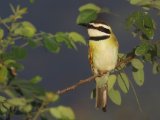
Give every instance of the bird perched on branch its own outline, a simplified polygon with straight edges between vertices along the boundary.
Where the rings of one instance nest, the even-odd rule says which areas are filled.
[[[103,22],[98,21],[94,21],[87,24],[79,24],[87,27],[89,38],[89,60],[93,74],[98,75],[100,76],[95,79],[96,81],[96,106],[97,108],[101,108],[104,111],[106,111],[107,104],[107,100],[108,88],[107,82],[109,75],[110,71],[111,71],[116,67],[118,55],[118,46],[119,48],[118,42],[110,26]],[[107,70],[107,74],[106,72]]]

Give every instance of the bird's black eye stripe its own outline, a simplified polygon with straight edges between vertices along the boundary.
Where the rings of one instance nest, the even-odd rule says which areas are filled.
[[[90,40],[94,40],[98,41],[101,40],[105,40],[111,37],[109,36],[105,36],[107,35],[103,36],[93,36],[89,37]]]
[[[111,34],[111,31],[109,29],[102,27],[100,27],[96,28],[100,31],[104,32],[108,34]]]
[[[96,29],[102,32],[109,34],[111,34],[111,31],[108,29],[101,26],[100,27],[96,27],[90,24],[89,26],[88,24],[88,28],[91,29]]]

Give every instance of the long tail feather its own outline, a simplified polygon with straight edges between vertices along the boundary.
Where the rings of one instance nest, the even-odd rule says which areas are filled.
[[[107,81],[109,74],[107,74],[101,77],[96,78],[96,106],[97,108],[101,108],[104,112],[106,111],[107,103],[107,96],[108,92],[107,89],[108,91],[107,85]]]

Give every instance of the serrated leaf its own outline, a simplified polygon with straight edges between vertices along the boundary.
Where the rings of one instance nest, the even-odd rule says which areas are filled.
[[[143,63],[138,59],[134,58],[135,59],[132,59],[131,63],[134,68],[139,69],[143,69],[144,67]]]
[[[3,38],[4,34],[3,28],[2,30],[0,27],[0,40]]]
[[[83,36],[80,34],[76,32],[71,32],[70,31],[69,36],[71,39],[72,40],[75,42],[78,42],[83,44],[86,45],[86,42]]]
[[[118,84],[121,89],[124,93],[128,93],[129,89],[129,80],[126,74],[125,73],[121,73],[119,74],[118,75],[118,79],[117,77],[118,81]]]
[[[140,44],[137,48],[136,46],[135,54],[138,56],[143,55],[147,53],[150,47],[148,44],[144,43]]]
[[[86,4],[80,7],[79,10],[81,12],[82,12],[86,10],[93,10],[97,12],[98,14],[101,10],[102,9],[98,6],[92,3],[87,3],[89,4]]]
[[[85,10],[81,12],[80,13],[76,21],[77,24],[86,23],[88,23],[94,20],[96,20],[97,16],[97,12],[93,10]]]
[[[61,106],[57,106],[59,107],[50,108],[49,111],[51,115],[57,119],[62,120],[74,120],[75,118],[75,116],[73,110],[69,107]]]
[[[109,92],[109,95],[108,93],[110,100],[111,98],[111,101],[117,105],[121,105],[121,96],[119,91],[112,88]]]
[[[5,83],[8,77],[7,78],[8,75],[8,71],[6,66],[1,66],[0,69],[0,83]]]
[[[20,23],[14,23],[18,25],[16,25],[17,27],[16,28],[12,28],[14,32],[15,35],[20,35],[25,37],[29,37],[30,38],[34,36],[36,32],[36,29],[33,25],[33,24],[27,21],[24,21]]]
[[[144,83],[144,70],[142,69],[136,70],[138,69],[133,69],[132,72],[133,77],[135,82],[138,86],[142,86]]]
[[[107,83],[108,85],[108,91],[110,91],[113,87],[116,81],[116,77],[117,79],[116,75],[109,75]]]

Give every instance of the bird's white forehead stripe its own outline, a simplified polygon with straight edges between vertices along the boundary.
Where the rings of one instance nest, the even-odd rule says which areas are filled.
[[[105,35],[110,36],[110,34],[102,32],[96,29],[88,29],[88,32],[89,36],[95,37],[96,36],[107,36]]]
[[[111,29],[110,26],[104,25],[106,24],[96,23],[89,23],[95,27],[101,27],[101,26],[108,29]]]

